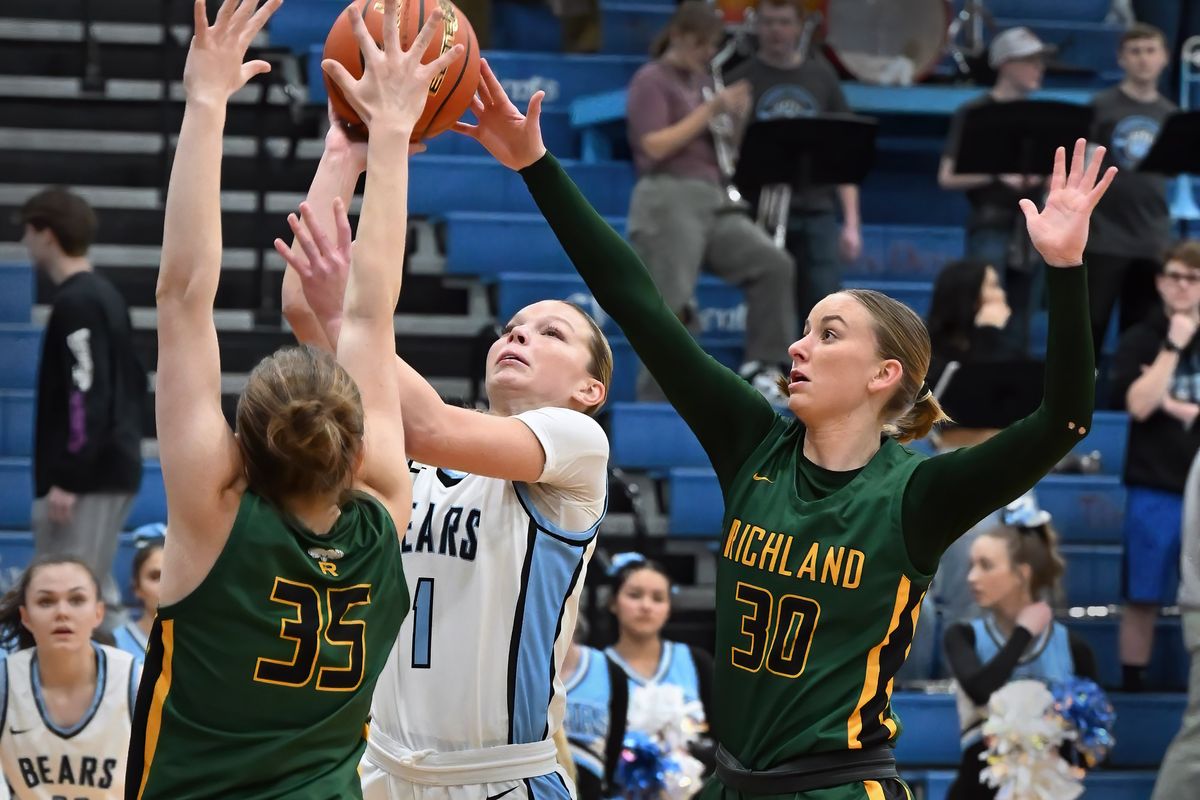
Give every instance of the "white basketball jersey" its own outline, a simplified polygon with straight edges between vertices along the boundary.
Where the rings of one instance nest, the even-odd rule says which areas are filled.
[[[133,709],[139,675],[132,655],[117,649],[93,643],[97,659],[97,685],[93,701],[81,720],[71,728],[60,728],[50,720],[42,698],[36,648],[19,651],[8,657],[2,668],[4,710],[0,718],[0,762],[14,797],[20,800],[104,800],[123,797],[127,755]]]
[[[374,694],[371,727],[407,750],[462,751],[547,740],[560,726],[565,709],[565,694],[559,673],[574,628],[578,602],[606,498],[608,443],[595,420],[565,409],[542,409],[520,415],[542,442],[547,464],[541,483],[532,485],[454,472],[412,462],[413,514],[402,546],[404,569],[413,603]],[[592,521],[580,531],[565,530],[542,513],[549,504],[559,509],[558,518]],[[575,487],[560,491],[546,485],[550,477]],[[546,492],[558,493],[548,504]]]

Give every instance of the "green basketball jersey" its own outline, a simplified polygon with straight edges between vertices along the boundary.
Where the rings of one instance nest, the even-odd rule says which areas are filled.
[[[201,585],[180,602],[160,608],[151,636],[136,708],[127,779],[127,797],[179,800],[186,798],[341,798],[361,796],[357,766],[364,747],[372,692],[410,605],[397,532],[391,517],[377,500],[359,494],[348,504],[328,535],[318,536],[294,523],[261,498],[246,491],[226,545]]]
[[[922,458],[889,438],[856,477],[842,488],[815,502],[800,500],[797,481],[804,429],[798,422],[780,419],[746,462],[727,491],[724,529],[717,556],[716,729],[724,746],[749,769],[765,769],[808,753],[869,747],[893,740],[901,727],[889,708],[893,677],[907,655],[924,593],[932,578],[911,565],[901,530],[901,505],[906,484]]]

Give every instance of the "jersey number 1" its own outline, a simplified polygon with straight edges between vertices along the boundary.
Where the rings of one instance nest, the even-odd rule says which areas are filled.
[[[434,578],[423,577],[418,579],[412,607],[413,617],[413,632],[411,666],[418,669],[428,669],[431,665],[432,608],[434,592]]]
[[[295,616],[282,618],[279,637],[295,643],[292,660],[286,661],[258,657],[254,677],[256,681],[292,687],[307,687],[317,671],[316,688],[320,691],[354,691],[361,684],[364,672],[366,620],[346,620],[345,615],[352,607],[371,604],[370,586],[365,584],[327,590],[325,601],[327,616],[323,611],[320,593],[315,586],[276,577],[270,598],[274,602],[294,607]],[[349,648],[345,667],[322,666],[318,673],[316,667],[320,655],[322,638],[328,643]]]
[[[750,607],[742,614],[740,631],[749,639],[747,648],[731,647],[731,661],[734,666],[752,672],[758,672],[765,667],[769,673],[788,678],[797,678],[803,673],[819,616],[820,606],[815,600],[797,595],[783,595],[777,605],[772,594],[766,589],[738,581],[735,592],[736,601]]]

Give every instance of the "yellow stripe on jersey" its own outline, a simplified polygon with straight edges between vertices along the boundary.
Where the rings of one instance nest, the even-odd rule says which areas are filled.
[[[868,800],[886,800],[886,796],[882,785],[877,781],[872,780],[870,781],[864,781],[864,787],[866,791]]]
[[[863,688],[859,699],[848,720],[848,749],[862,749],[863,745],[860,739],[864,721],[862,716],[863,708],[879,692],[880,666],[880,653],[900,624],[911,590],[911,583],[907,577],[901,576],[887,633],[869,652]]]
[[[161,726],[163,710],[171,685],[172,676],[173,630],[174,620],[161,620],[161,638],[163,653],[160,672],[156,682],[146,724],[143,771],[137,797],[141,799],[145,790],[155,753]]]

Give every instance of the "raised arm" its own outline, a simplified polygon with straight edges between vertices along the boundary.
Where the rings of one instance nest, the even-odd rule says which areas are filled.
[[[395,356],[394,313],[401,287],[407,223],[408,145],[435,75],[463,52],[458,44],[427,65],[419,63],[439,28],[441,10],[435,10],[408,52],[400,48],[396,0],[384,0],[383,49],[371,41],[361,17],[352,7],[347,12],[360,47],[364,65],[363,79],[355,80],[339,62],[327,60],[322,64],[369,127],[368,172],[356,246],[345,295],[340,332],[337,337],[337,358],[358,384],[366,418],[363,466],[360,475],[364,488],[377,495],[396,519],[406,518],[410,512],[411,486],[407,467],[399,383],[393,364]]]
[[[212,312],[221,266],[222,246],[219,187],[226,106],[229,97],[255,75],[267,72],[270,66],[261,60],[242,63],[249,44],[282,0],[270,0],[256,11],[257,0],[226,0],[209,27],[203,0],[194,5],[195,33],[184,70],[185,110],[167,195],[161,261],[156,291],[158,350],[156,401],[157,434],[172,531],[167,553],[169,566],[177,552],[185,564],[196,560],[195,547],[219,550],[228,534],[237,503],[241,462],[234,439],[222,413],[219,352]],[[164,597],[182,588],[167,584],[181,577],[176,569],[164,572]]]
[[[394,361],[399,394],[403,407],[404,443],[408,456],[423,463],[508,480],[536,482],[544,472],[546,455],[538,438],[527,425],[515,418],[484,414],[445,403],[432,386],[397,354]],[[337,343],[342,325],[341,310],[351,256],[351,231],[344,207],[339,198],[335,203],[336,240],[318,226],[316,215],[310,213],[306,204],[301,206],[301,217],[288,217],[301,252],[280,249],[295,274],[328,340]]]
[[[931,573],[945,548],[980,519],[1029,490],[1090,431],[1095,398],[1095,375],[1083,257],[1091,213],[1117,172],[1113,167],[1097,182],[1104,151],[1100,147],[1085,168],[1085,140],[1077,141],[1069,175],[1066,169],[1064,148],[1057,150],[1050,193],[1040,214],[1029,199],[1020,201],[1032,242],[1050,268],[1046,277],[1050,312],[1044,397],[1039,409],[986,442],[929,459],[916,469],[904,495],[902,525],[913,565]]]
[[[542,92],[534,93],[525,116],[512,104],[485,59],[479,93],[472,107],[478,125],[456,124],[455,130],[478,140],[498,161],[522,174],[533,197],[583,280],[603,309],[619,325],[636,352],[705,449],[722,484],[726,486],[777,418],[770,404],[747,383],[705,352],[664,302],[648,271],[623,238],[595,211],[544,146],[539,127]]]

